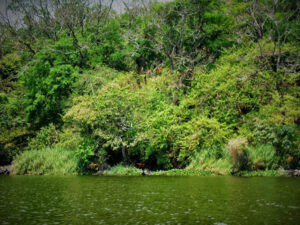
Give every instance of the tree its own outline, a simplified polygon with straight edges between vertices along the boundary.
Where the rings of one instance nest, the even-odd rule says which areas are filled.
[[[71,92],[72,84],[75,79],[76,70],[69,64],[64,64],[52,66],[49,61],[47,52],[42,52],[45,54],[39,53],[35,58],[35,60],[29,68],[22,75],[26,89],[26,98],[25,103],[27,107],[26,110],[28,114],[28,120],[31,124],[32,128],[39,128],[50,123],[57,123],[61,122],[61,113],[63,112],[64,102]]]
[[[282,45],[288,41],[299,41],[300,11],[300,7],[299,2],[290,0],[265,0],[261,1],[253,0],[249,0],[244,3],[240,4],[246,4],[247,11],[245,15],[242,20],[245,19],[245,23],[247,24],[247,28],[244,32],[244,35],[249,36],[251,40],[252,40],[258,43],[260,47],[260,54],[263,58],[263,52],[264,46],[262,46],[261,40],[265,38],[269,40],[273,43],[273,49],[271,59],[271,61],[274,72],[278,71],[283,65],[281,64],[282,58]]]
[[[13,0],[5,10],[5,13],[1,13],[0,17],[2,26],[3,24],[13,38],[14,38],[32,54],[35,54],[46,46],[50,47],[48,43],[53,44],[59,40],[61,34],[67,33],[72,38],[74,47],[80,56],[79,66],[81,67],[85,66],[88,60],[88,51],[92,48],[94,43],[89,41],[88,36],[92,33],[96,38],[97,45],[100,45],[100,36],[103,29],[107,23],[112,11],[112,6],[113,0],[107,3],[101,0],[96,1],[86,0],[53,0],[49,1],[31,0]],[[68,52],[63,53],[68,54]]]
[[[222,47],[227,46],[229,42],[226,37],[226,32],[223,28],[228,25],[228,21],[226,17],[222,15],[222,4],[220,0],[208,1],[204,1],[183,0],[162,4],[152,4],[148,10],[148,22],[144,25],[155,32],[149,34],[149,38],[154,44],[155,50],[162,53],[167,59],[171,69],[185,70],[189,66],[192,70],[198,62],[206,62],[218,56]]]

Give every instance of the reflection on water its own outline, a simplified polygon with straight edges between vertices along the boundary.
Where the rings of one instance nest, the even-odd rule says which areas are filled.
[[[300,179],[292,178],[247,178],[225,177],[96,177],[90,176],[58,177],[36,176],[12,176],[10,177],[0,177],[0,224],[94,224],[213,224],[217,225],[232,224],[297,224],[300,220]]]

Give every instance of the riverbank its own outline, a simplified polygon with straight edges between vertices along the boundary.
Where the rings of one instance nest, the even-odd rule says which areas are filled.
[[[229,174],[225,174],[215,173],[208,171],[203,170],[185,169],[179,169],[163,170],[155,171],[143,170],[128,166],[123,166],[117,165],[116,167],[112,167],[112,169],[103,171],[100,175],[103,176],[139,176],[143,175],[150,176],[224,176],[228,175],[230,176],[253,177],[284,177],[282,176],[291,177],[300,177],[300,170],[265,170],[247,171],[243,171],[233,172]]]
[[[147,169],[140,169],[133,166],[124,166],[119,164],[119,165],[114,166],[109,169],[101,171],[89,171],[84,173],[80,172],[75,172],[69,173],[65,171],[55,173],[47,171],[42,172],[40,171],[29,171],[27,170],[22,173],[18,173],[12,169],[14,168],[12,165],[0,166],[0,175],[84,175],[107,176],[229,176],[252,177],[300,177],[300,170],[267,170],[245,171],[232,172],[231,174],[215,173],[210,171],[190,169],[177,169],[163,170],[151,171]]]
[[[198,161],[183,169],[174,168],[167,170],[161,170],[151,171],[145,164],[137,163],[137,168],[134,164],[126,165],[121,163],[116,165],[109,165],[105,163],[106,166],[93,163],[87,164],[87,162],[83,168],[83,164],[78,155],[64,148],[54,147],[50,148],[45,148],[38,150],[25,151],[16,157],[12,164],[13,165],[3,167],[0,171],[0,174],[6,175],[10,174],[15,175],[87,175],[110,176],[140,176],[144,175],[149,176],[226,176],[226,175],[247,177],[258,176],[300,176],[300,170],[285,170],[280,167],[276,170],[272,169],[253,169],[248,171],[235,169],[229,162],[223,166],[222,161],[215,162],[209,161],[204,162]]]

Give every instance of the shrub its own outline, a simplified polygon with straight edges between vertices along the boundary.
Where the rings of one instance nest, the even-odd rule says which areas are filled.
[[[78,76],[78,80],[75,82],[74,87],[74,93],[75,91],[77,95],[95,95],[97,90],[119,76],[121,73],[111,68],[101,65],[102,66],[98,66],[93,70],[84,71],[83,73]]]
[[[83,172],[87,170],[95,155],[94,151],[95,147],[95,143],[93,139],[83,139],[81,143],[79,145],[75,153],[76,157],[79,159],[78,164],[78,168],[80,172]]]
[[[9,94],[0,92],[0,130],[5,129],[14,129],[17,127],[26,126],[24,111],[23,104],[23,97],[20,97],[20,95],[19,91],[10,91],[10,93]],[[1,84],[2,86],[1,80],[0,82],[0,91],[2,89]]]
[[[59,142],[59,132],[54,125],[55,124],[50,124],[49,126],[43,127],[37,132],[36,137],[32,138],[29,142],[28,147],[28,149],[39,149],[52,146],[53,145]]]
[[[257,120],[254,124],[254,129],[253,129],[255,141],[260,145],[272,145],[274,148],[279,161],[278,160],[279,165],[283,166],[287,168],[295,168],[299,167],[300,160],[299,159],[300,152],[297,148],[297,142],[299,139],[299,135],[296,130],[293,126],[284,124],[282,125],[273,125],[260,120]]]
[[[64,128],[59,134],[59,138],[58,136],[59,142],[55,145],[58,147],[75,150],[76,149],[77,149],[80,144],[83,140],[83,137],[81,137],[79,131],[78,133],[78,128]]]
[[[204,169],[210,171],[216,166],[218,167],[214,169],[221,171],[219,173],[227,173],[216,165],[216,163],[224,162],[224,160],[218,160],[226,156],[226,153],[224,156],[224,146],[227,141],[230,134],[230,130],[226,127],[224,123],[219,123],[216,119],[203,116],[197,116],[189,121],[179,125],[175,126],[177,135],[174,141],[175,145],[174,149],[178,148],[178,152],[177,160],[182,164],[186,166],[191,163],[193,168],[200,169]],[[212,162],[213,160],[214,164],[210,167],[206,167],[208,161]]]
[[[292,154],[292,150],[295,149],[296,149],[296,131],[292,126],[286,125],[280,125],[282,126],[277,126],[275,129],[275,134],[277,138],[275,143],[274,144],[274,148],[275,146],[278,155],[285,159],[287,158],[287,155]]]
[[[3,79],[11,78],[15,79],[17,79],[13,76],[16,75],[18,71],[21,66],[21,61],[18,55],[11,53],[13,54],[8,54],[4,56],[0,59],[0,78]]]

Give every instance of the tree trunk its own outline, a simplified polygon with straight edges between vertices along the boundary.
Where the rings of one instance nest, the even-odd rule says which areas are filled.
[[[122,155],[124,164],[127,164],[128,162],[126,151],[126,150],[123,146],[122,151]]]

